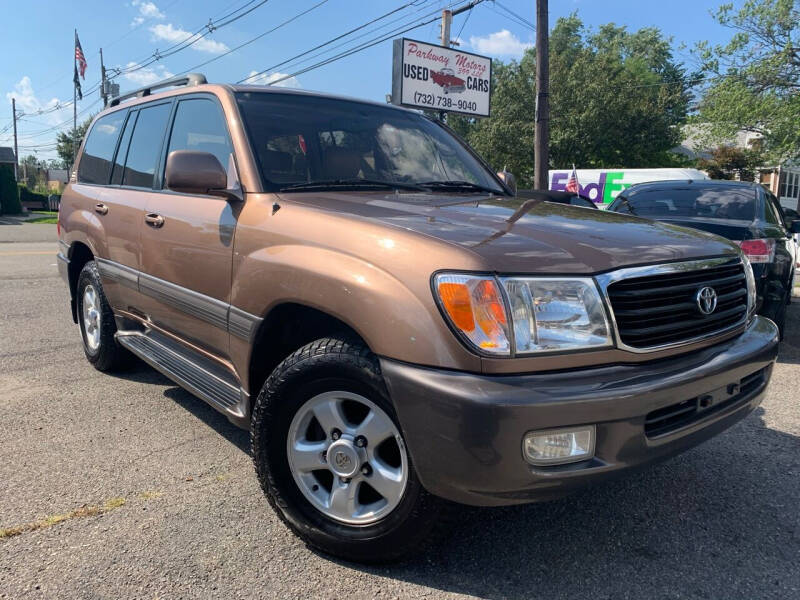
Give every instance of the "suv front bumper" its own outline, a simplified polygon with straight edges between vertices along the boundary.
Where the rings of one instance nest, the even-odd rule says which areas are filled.
[[[453,501],[475,505],[506,505],[556,498],[588,483],[595,482],[645,464],[673,456],[725,430],[752,412],[761,402],[777,355],[778,333],[773,322],[757,316],[740,336],[691,354],[645,363],[534,374],[491,376],[432,369],[381,359],[381,368],[399,418],[416,471],[427,491]],[[561,466],[536,467],[523,460],[522,439],[526,432],[596,423],[596,447],[593,459]],[[671,411],[666,408],[698,399],[698,410],[655,433],[645,429],[645,422]]]

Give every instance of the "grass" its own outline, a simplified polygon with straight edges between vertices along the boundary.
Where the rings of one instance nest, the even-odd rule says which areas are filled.
[[[98,506],[86,505],[67,513],[57,514],[48,516],[40,520],[16,526],[0,529],[0,539],[10,538],[26,532],[48,528],[71,519],[100,515],[125,505],[127,499],[123,498],[113,498]]]
[[[27,220],[26,223],[39,224],[57,224],[58,218],[56,213],[56,216],[44,216],[31,219]]]

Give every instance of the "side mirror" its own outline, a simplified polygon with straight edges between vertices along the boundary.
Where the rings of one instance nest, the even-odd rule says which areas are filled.
[[[165,182],[168,189],[178,192],[193,194],[205,194],[224,197],[229,200],[242,200],[241,191],[228,188],[228,174],[213,154],[207,152],[184,150],[175,150],[168,155],[165,172]]]
[[[512,193],[516,196],[517,194],[517,183],[514,175],[510,172],[504,170],[496,173],[498,177]]]
[[[795,234],[796,234],[800,233],[800,220],[795,220],[791,222],[789,229],[790,233]]]

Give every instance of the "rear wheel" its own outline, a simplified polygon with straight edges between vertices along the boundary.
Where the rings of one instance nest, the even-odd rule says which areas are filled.
[[[109,371],[125,366],[130,358],[130,354],[124,349],[118,345],[114,337],[117,330],[113,313],[103,291],[100,275],[95,262],[91,260],[85,264],[79,275],[76,293],[79,324],[82,336],[84,351],[88,360],[100,371]]]
[[[308,544],[327,553],[358,562],[384,562],[399,559],[411,553],[428,539],[440,515],[443,503],[425,491],[417,478],[391,403],[386,393],[376,359],[362,344],[339,338],[325,338],[312,343],[298,350],[279,365],[264,384],[253,411],[252,442],[255,467],[264,492],[275,510],[288,526]]]

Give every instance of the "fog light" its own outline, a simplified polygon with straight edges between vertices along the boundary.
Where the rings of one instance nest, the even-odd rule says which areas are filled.
[[[528,432],[523,439],[523,455],[528,462],[535,465],[552,465],[569,463],[584,460],[594,456],[595,444],[595,425],[574,428]]]

